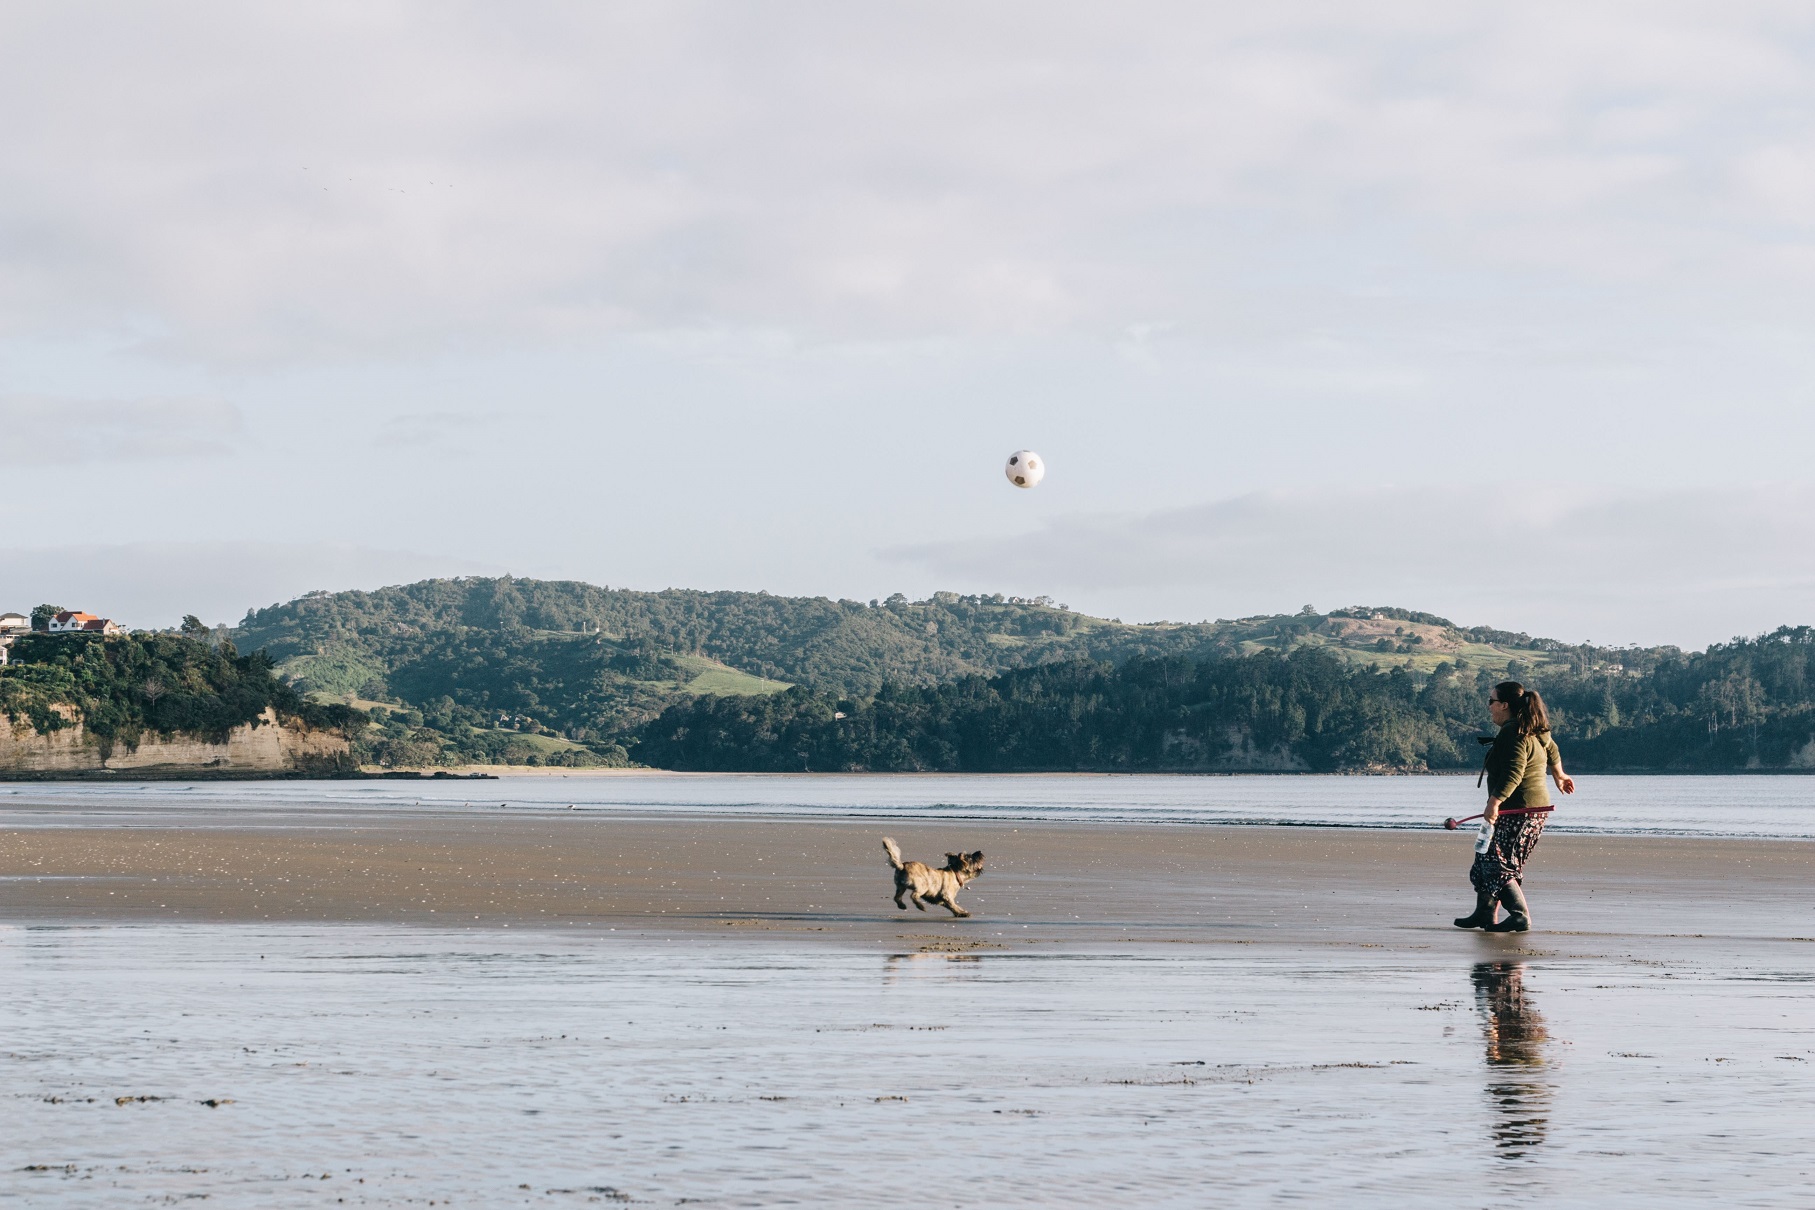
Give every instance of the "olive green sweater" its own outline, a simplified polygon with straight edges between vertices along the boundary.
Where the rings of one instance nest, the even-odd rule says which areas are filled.
[[[1490,797],[1502,799],[1502,807],[1533,807],[1550,805],[1545,778],[1549,763],[1560,763],[1561,759],[1555,744],[1548,732],[1533,736],[1520,736],[1515,726],[1509,723],[1501,728],[1487,754],[1485,764]]]

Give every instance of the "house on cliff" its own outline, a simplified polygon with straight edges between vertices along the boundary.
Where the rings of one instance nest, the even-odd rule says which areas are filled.
[[[56,614],[49,620],[47,628],[49,633],[80,633],[121,634],[125,630],[118,622],[83,612],[73,611],[64,611]]]
[[[10,649],[17,637],[22,634],[28,634],[31,629],[31,620],[29,616],[14,612],[0,613],[0,666],[6,665],[10,659]]]
[[[7,664],[10,658],[10,649],[16,637],[21,634],[29,633],[31,628],[30,618],[22,614],[9,612],[0,614],[0,666]]]

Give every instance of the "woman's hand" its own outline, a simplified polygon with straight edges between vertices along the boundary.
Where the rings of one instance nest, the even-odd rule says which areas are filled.
[[[1483,816],[1484,821],[1491,825],[1496,822],[1502,800],[1497,798],[1489,798]]]
[[[1575,784],[1572,777],[1566,774],[1560,764],[1551,766],[1550,772],[1560,791],[1566,795],[1572,795],[1575,790]]]

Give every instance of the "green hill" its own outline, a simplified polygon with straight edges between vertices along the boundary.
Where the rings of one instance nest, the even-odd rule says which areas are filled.
[[[1604,669],[1623,675],[1642,671],[1675,653],[1575,647],[1397,608],[1361,608],[1192,623],[1130,624],[1081,614],[1047,600],[942,593],[916,603],[900,595],[873,602],[686,590],[647,592],[507,577],[438,579],[366,592],[316,593],[248,613],[232,637],[242,649],[267,651],[280,675],[317,701],[389,704],[371,758],[397,764],[489,760],[577,763],[624,760],[626,743],[666,708],[698,698],[773,694],[794,686],[835,699],[867,699],[887,685],[923,687],[1065,661],[1121,663],[1138,658],[1218,659],[1313,648],[1348,667],[1427,675],[1440,666],[1468,675]],[[557,750],[529,736],[557,737],[568,744]]]
[[[505,578],[433,580],[367,592],[317,593],[249,613],[233,634],[242,647],[267,649],[281,671],[312,690],[383,695],[400,670],[451,642],[496,649],[502,637],[514,651],[538,642],[591,643],[608,666],[634,681],[682,685],[683,671],[658,661],[687,656],[703,657],[753,677],[857,696],[873,693],[884,683],[926,684],[1072,658],[1121,660],[1137,655],[1231,655],[1314,646],[1327,648],[1348,662],[1426,672],[1443,662],[1495,669],[1622,662],[1637,668],[1675,651],[1582,648],[1486,627],[1462,627],[1434,615],[1394,608],[1360,608],[1191,623],[1127,624],[1073,612],[1048,600],[938,593],[917,603],[898,595],[881,602],[781,597],[763,593],[617,590],[574,582]]]
[[[177,634],[20,637],[0,678],[0,712],[41,732],[78,716],[105,744],[135,745],[145,732],[219,735],[267,708],[348,734],[357,761],[395,767],[487,763],[575,766],[630,763],[719,770],[1433,769],[1471,766],[1484,689],[1508,675],[1542,689],[1573,765],[1582,769],[1815,770],[1815,628],[1789,628],[1699,651],[1582,648],[1396,608],[1357,608],[1195,623],[1132,624],[1081,615],[1048,601],[949,594],[866,603],[743,593],[641,592],[507,578],[428,581],[366,593],[314,594],[249,614],[229,642],[208,643],[194,618]]]
[[[674,704],[644,729],[633,755],[656,767],[710,771],[1342,771],[1411,771],[1478,767],[1486,693],[1502,674],[1482,667],[1470,675],[1445,662],[1424,676],[1403,665],[1383,671],[1342,658],[1327,646],[1304,644],[1284,654],[1270,651],[1204,660],[1138,657],[1122,663],[1067,661],[924,687],[888,687],[871,699],[840,700],[802,688],[758,699],[696,698]],[[1815,770],[1815,629],[1786,627],[1770,634],[1667,659],[1637,676],[1606,666],[1574,670],[1553,664],[1531,676],[1548,703],[1552,725],[1572,770],[1706,772]]]

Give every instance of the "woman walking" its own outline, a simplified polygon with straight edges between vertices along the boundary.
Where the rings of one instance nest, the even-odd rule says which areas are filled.
[[[1469,874],[1477,896],[1474,914],[1454,920],[1455,926],[1498,932],[1522,932],[1530,929],[1530,914],[1522,889],[1522,871],[1541,835],[1550,804],[1545,782],[1547,768],[1564,794],[1573,794],[1574,782],[1563,770],[1561,756],[1551,736],[1547,714],[1540,695],[1515,681],[1496,684],[1488,699],[1490,718],[1500,728],[1486,756],[1483,775],[1490,793],[1482,820],[1493,829],[1487,847],[1476,855]],[[1496,922],[1496,901],[1507,908],[1507,918]]]

